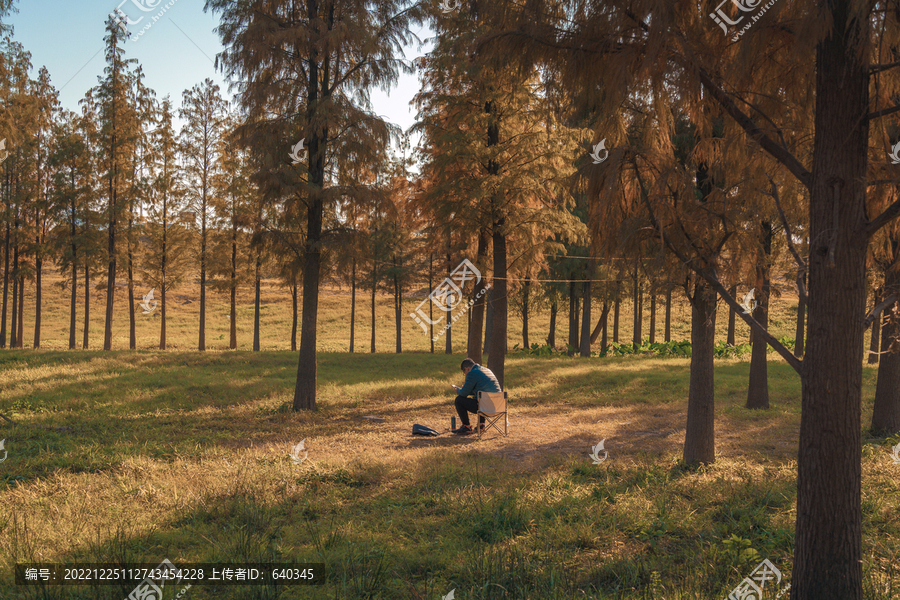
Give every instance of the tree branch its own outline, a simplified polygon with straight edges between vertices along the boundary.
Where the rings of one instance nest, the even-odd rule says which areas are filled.
[[[866,229],[867,235],[871,237],[876,232],[895,218],[900,214],[900,200],[898,200],[893,203],[878,216],[867,224]]]
[[[900,299],[900,295],[896,293],[891,295],[875,307],[864,320],[864,330],[868,329],[882,311]]]
[[[900,105],[895,105],[895,106],[887,108],[867,114],[865,118],[867,120],[871,120],[892,114],[896,112],[900,111]]]
[[[698,72],[703,85],[725,110],[744,130],[748,135],[759,143],[762,148],[783,165],[809,190],[812,186],[812,175],[789,150],[775,142],[769,137],[741,110],[723,89],[717,86],[705,69],[699,67]]]
[[[667,246],[684,263],[710,284],[724,301],[788,363],[800,375],[803,362],[796,357],[782,344],[750,315],[743,308],[728,292],[718,279],[716,275],[693,265],[693,261],[689,259],[673,244],[657,219],[650,202],[636,164],[632,162],[638,180],[641,197],[649,212],[650,217],[655,227],[659,229]]]
[[[782,223],[786,235],[788,247],[798,266],[797,284],[798,288],[798,292],[802,301],[806,303],[808,299],[805,287],[805,278],[807,270],[806,262],[802,259],[793,242],[793,236],[784,211],[781,205],[777,187],[773,179],[767,173],[767,177],[772,185],[772,195]]]

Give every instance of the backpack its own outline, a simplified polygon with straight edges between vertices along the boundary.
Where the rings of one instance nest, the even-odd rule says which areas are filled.
[[[414,424],[412,430],[412,435],[421,435],[436,436],[440,435],[437,431],[429,427],[422,425],[418,424]]]

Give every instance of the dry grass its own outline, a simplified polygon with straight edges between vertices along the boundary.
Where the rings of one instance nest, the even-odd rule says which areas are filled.
[[[0,407],[30,425],[73,427],[72,433],[6,426],[8,460],[1,465],[6,484],[0,499],[0,551],[6,563],[0,585],[2,598],[123,598],[132,588],[47,588],[46,592],[10,585],[12,563],[30,561],[158,562],[311,561],[327,563],[327,583],[317,588],[192,588],[187,598],[436,598],[456,587],[456,598],[721,598],[765,556],[790,576],[800,385],[789,367],[771,365],[772,409],[762,412],[743,409],[748,363],[730,360],[717,363],[717,463],[692,473],[678,465],[684,434],[688,361],[676,359],[589,359],[510,357],[507,376],[513,397],[509,436],[417,438],[409,434],[415,421],[445,430],[452,414],[449,384],[459,381],[458,357],[326,354],[320,357],[319,412],[296,414],[287,410],[295,365],[292,353],[16,352],[0,354]],[[900,584],[890,566],[898,559],[897,472],[886,451],[890,441],[869,439],[865,447],[863,469],[865,547],[868,598],[883,598]],[[301,466],[291,463],[289,448],[305,437],[310,456]],[[610,458],[596,467],[586,455],[604,437]],[[870,414],[874,371],[866,370],[864,419]],[[746,542],[752,553],[735,551],[731,535]]]

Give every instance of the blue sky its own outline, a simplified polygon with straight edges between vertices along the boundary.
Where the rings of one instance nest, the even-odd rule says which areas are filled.
[[[18,12],[7,16],[6,21],[14,27],[14,38],[31,53],[34,78],[42,65],[47,67],[64,107],[78,111],[78,102],[89,88],[95,86],[104,68],[103,45],[105,21],[122,0],[17,0]],[[181,93],[208,78],[218,83],[225,95],[230,98],[227,83],[214,66],[215,55],[223,49],[214,28],[218,25],[217,16],[203,11],[204,0],[175,0],[173,5],[135,41],[125,43],[126,55],[139,61],[145,72],[147,85],[155,91],[159,100],[170,94],[175,107],[181,106]],[[388,94],[374,90],[372,97],[375,112],[407,130],[412,124],[416,113],[409,104],[419,85],[417,76],[402,76],[399,85]],[[132,22],[144,17],[137,25],[129,25],[129,33],[136,34],[172,0],[125,0],[120,9]],[[406,57],[411,60],[427,51],[414,46],[407,49]],[[153,8],[144,13],[134,3]]]

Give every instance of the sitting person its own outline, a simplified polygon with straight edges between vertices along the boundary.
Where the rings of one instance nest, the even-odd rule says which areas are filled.
[[[476,364],[473,360],[467,358],[461,362],[461,369],[466,374],[463,387],[452,386],[458,392],[455,401],[455,406],[462,423],[461,427],[452,431],[457,435],[467,435],[475,432],[470,426],[468,413],[478,413],[478,392],[502,392],[500,384],[491,370],[481,365]],[[479,427],[483,428],[485,421],[484,417],[479,417]]]

